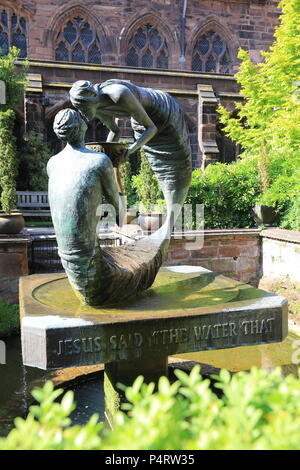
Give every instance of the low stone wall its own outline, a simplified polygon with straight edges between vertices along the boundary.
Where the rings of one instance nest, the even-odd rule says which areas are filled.
[[[4,235],[6,236],[0,236],[0,297],[9,303],[18,303],[18,290],[19,276],[29,275],[27,250],[27,246],[30,240],[19,235],[10,236]]]
[[[260,278],[269,279],[276,279],[288,276],[292,281],[300,282],[300,232],[295,232],[274,228],[261,231],[256,229],[216,230],[206,230],[202,232],[189,232],[182,234],[177,234],[172,239],[167,260],[165,264],[170,266],[187,264],[201,266],[237,280],[257,286]],[[4,297],[11,302],[17,299],[17,293],[18,277],[29,274],[28,267],[27,248],[30,239],[20,235],[12,237],[0,236],[0,297]]]
[[[199,265],[237,280],[257,285],[261,274],[261,242],[260,231],[257,229],[239,229],[235,230],[206,230],[204,232],[192,232],[176,236],[179,238],[172,238],[170,249],[166,265]]]
[[[261,231],[260,235],[262,239],[262,272],[264,278],[273,279],[288,277],[291,281],[300,282],[300,232],[273,228]]]
[[[0,236],[0,278],[14,278],[29,274],[28,273],[28,266],[27,247],[29,240],[23,237],[14,235],[16,236]]]

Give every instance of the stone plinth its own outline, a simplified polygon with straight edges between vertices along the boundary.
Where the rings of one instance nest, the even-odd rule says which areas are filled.
[[[131,385],[137,376],[143,375],[146,382],[157,382],[160,376],[167,375],[167,357],[171,355],[202,350],[232,348],[245,345],[254,345],[282,341],[287,335],[287,301],[282,297],[273,295],[197,266],[180,266],[161,269],[152,288],[116,307],[95,308],[81,305],[64,275],[34,275],[22,278],[20,282],[20,303],[22,318],[22,339],[23,361],[25,365],[46,369],[51,369],[105,363],[105,378],[104,382],[106,417],[111,426],[114,415],[125,397],[117,384]]]
[[[287,336],[287,301],[282,297],[273,295],[199,267],[191,266],[162,268],[152,288],[141,295],[117,307],[95,308],[80,305],[64,275],[33,275],[21,279],[20,290],[20,300],[22,319],[23,360],[25,365],[48,369],[124,361],[146,360],[151,357],[155,368],[155,359],[181,353],[212,349],[231,348],[246,345],[252,345],[282,341]]]

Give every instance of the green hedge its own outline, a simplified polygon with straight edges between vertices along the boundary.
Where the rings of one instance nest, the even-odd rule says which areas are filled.
[[[19,153],[20,166],[19,171],[20,176],[18,179],[17,184],[21,189],[33,191],[47,191],[48,187],[47,165],[48,161],[52,154],[51,150],[45,141],[43,135],[34,131],[32,131],[24,135],[23,141],[18,153]]]
[[[30,450],[73,450],[77,449],[124,450],[256,450],[299,449],[300,417],[300,380],[292,375],[283,378],[279,368],[272,371],[254,368],[249,372],[240,372],[232,377],[228,371],[222,370],[214,385],[222,391],[221,398],[213,392],[210,381],[201,377],[198,366],[189,375],[182,371],[175,371],[179,380],[172,384],[164,376],[159,381],[158,392],[154,393],[154,384],[145,385],[141,376],[126,391],[128,416],[120,411],[115,420],[113,433],[105,428],[95,414],[84,428],[79,426],[70,427],[71,422],[69,416],[75,408],[72,391],[67,392],[60,403],[56,402],[63,390],[55,390],[52,382],[47,382],[43,389],[35,389],[32,394],[39,405],[31,407],[27,420],[18,417],[15,422],[15,428],[6,439],[0,439],[0,449],[5,450],[25,449]]]
[[[205,229],[246,228],[254,226],[254,220],[252,214],[252,208],[255,204],[255,201],[260,192],[260,179],[257,170],[255,160],[246,159],[230,164],[224,164],[218,163],[214,165],[209,165],[204,172],[197,170],[193,171],[192,181],[186,201],[186,203],[194,205],[199,203],[204,205]]]
[[[4,212],[11,212],[16,206],[16,196],[15,189],[18,164],[16,156],[16,140],[13,134],[15,115],[14,111],[10,110],[5,111],[0,111],[0,185],[2,190],[1,195],[0,206]]]

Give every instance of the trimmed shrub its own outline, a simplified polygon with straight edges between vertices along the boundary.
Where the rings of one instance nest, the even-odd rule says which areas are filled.
[[[140,204],[140,210],[145,212],[150,211],[157,202],[163,197],[162,192],[160,189],[158,180],[153,171],[143,150],[140,151],[141,159],[140,168],[138,174],[132,177],[132,184],[136,192],[137,197]]]
[[[3,211],[10,213],[16,206],[16,196],[15,189],[18,166],[16,155],[16,140],[13,134],[15,115],[12,110],[8,109],[9,110],[0,113],[0,185],[2,190],[1,194],[0,203]]]
[[[38,191],[46,191],[48,187],[47,165],[48,161],[52,154],[51,150],[45,142],[43,136],[39,133],[32,131],[24,136],[24,143],[19,152],[20,166],[20,172],[22,176],[22,180],[21,183],[25,190]]]
[[[199,204],[204,204],[204,221],[206,229],[237,228],[247,228],[254,225],[254,220],[252,214],[252,208],[260,191],[260,179],[257,171],[256,162],[252,159],[246,159],[230,164],[224,164],[218,163],[214,165],[209,165],[204,172],[198,169],[193,172],[192,181],[186,201],[186,203],[194,205]],[[196,228],[194,226],[186,228]]]
[[[16,202],[15,190],[18,165],[16,153],[16,140],[13,133],[14,129],[15,114],[12,109],[22,101],[25,88],[27,83],[26,74],[28,67],[28,61],[24,60],[23,64],[22,71],[17,74],[15,70],[15,62],[19,56],[19,50],[13,46],[6,55],[2,55],[0,48],[0,80],[4,81],[6,86],[6,104],[0,104],[0,187],[2,192],[0,202],[3,211],[9,213],[15,208]]]
[[[7,450],[157,450],[299,450],[300,416],[300,380],[292,374],[283,379],[280,368],[272,371],[254,368],[249,372],[241,372],[231,376],[228,371],[222,370],[219,376],[213,379],[217,381],[213,386],[223,391],[220,398],[212,390],[211,381],[200,376],[200,366],[196,366],[189,375],[182,371],[175,371],[178,380],[172,384],[164,377],[160,378],[157,392],[154,392],[154,384],[144,385],[142,376],[137,378],[132,387],[126,389],[128,416],[121,411],[116,416],[112,433],[99,422],[97,415],[93,416],[85,427],[76,426],[70,427],[71,421],[69,417],[75,407],[72,392],[67,392],[60,403],[56,402],[63,390],[54,390],[53,382],[47,382],[43,388],[33,390],[32,394],[39,406],[32,406],[26,419],[19,418],[15,420],[15,427],[6,439],[0,439],[0,449]]]
[[[14,304],[10,305],[5,302],[0,298],[0,337],[2,338],[10,335],[19,331],[20,316],[19,313],[19,306]]]
[[[136,195],[132,184],[131,175],[131,165],[129,160],[126,160],[125,162],[120,165],[119,170],[122,186],[124,192],[127,198],[127,203],[128,207],[129,207],[133,206],[136,202]]]

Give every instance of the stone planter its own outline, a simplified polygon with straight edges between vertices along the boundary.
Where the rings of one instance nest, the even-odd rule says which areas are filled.
[[[129,224],[139,217],[139,212],[135,209],[128,209],[126,213],[124,224]]]
[[[275,208],[270,206],[264,205],[258,205],[260,204],[253,206],[253,212],[254,218],[258,226],[259,225],[269,226],[275,221],[277,214]]]
[[[24,217],[23,216],[21,212],[15,211],[14,211],[9,214],[2,211],[0,211],[0,234],[17,234],[21,232],[25,225]]]
[[[165,214],[159,213],[141,213],[139,217],[138,218],[138,223],[142,229],[144,231],[152,233],[159,229],[163,224],[166,218]]]

